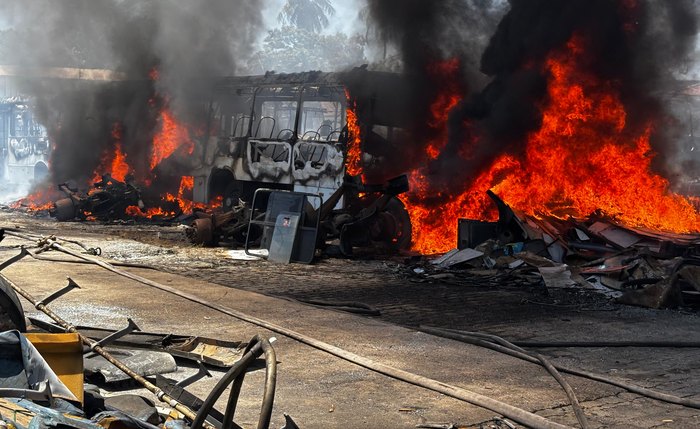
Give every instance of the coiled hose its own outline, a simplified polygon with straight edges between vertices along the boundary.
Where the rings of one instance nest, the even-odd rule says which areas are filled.
[[[244,379],[246,370],[260,355],[264,354],[266,365],[265,384],[260,416],[258,422],[257,429],[267,429],[270,423],[276,388],[277,364],[275,351],[268,340],[256,335],[249,343],[245,350],[243,355],[215,386],[200,408],[192,424],[190,429],[202,429],[204,422],[216,403],[228,386],[232,384],[231,390],[227,403],[222,429],[230,429],[235,428],[233,418]]]

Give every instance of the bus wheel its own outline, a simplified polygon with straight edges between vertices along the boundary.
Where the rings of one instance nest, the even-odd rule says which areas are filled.
[[[401,250],[410,248],[412,237],[412,227],[409,215],[403,203],[398,198],[392,198],[387,204],[382,212],[379,213],[377,220],[372,227],[371,234],[374,241],[380,241],[386,243],[392,250]]]

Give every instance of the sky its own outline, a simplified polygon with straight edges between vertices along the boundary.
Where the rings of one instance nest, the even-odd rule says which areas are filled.
[[[331,0],[336,10],[335,16],[330,19],[330,26],[324,31],[327,33],[343,32],[349,34],[355,33],[359,25],[358,12],[364,6],[365,2],[361,0]],[[274,28],[279,25],[277,17],[283,6],[286,0],[268,0],[266,10],[264,11],[265,25],[268,30]]]

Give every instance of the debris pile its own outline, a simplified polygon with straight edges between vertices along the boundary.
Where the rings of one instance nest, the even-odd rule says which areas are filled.
[[[81,429],[120,428],[135,429],[176,428],[210,429],[225,427],[239,427],[233,420],[233,410],[236,406],[245,373],[257,358],[265,355],[265,384],[263,402],[258,427],[269,428],[273,408],[276,380],[276,357],[270,341],[256,335],[249,343],[227,342],[208,338],[142,333],[134,321],[128,318],[128,325],[117,331],[92,328],[78,328],[69,323],[50,308],[51,303],[80,286],[70,279],[67,286],[40,300],[0,273],[0,324],[9,330],[0,333],[0,341],[3,351],[0,361],[0,426],[19,428],[53,426]],[[222,368],[228,372],[203,401],[185,389],[190,385],[211,375],[202,362]],[[187,359],[199,363],[199,372],[177,382],[162,376],[179,370],[175,358]],[[166,404],[168,408],[157,408],[150,398],[133,394],[119,394],[125,380],[136,383]],[[19,295],[56,324],[31,318],[31,325],[26,324]],[[233,385],[227,404],[226,412],[222,413],[213,408],[229,385]],[[24,247],[21,254],[4,262],[1,270],[30,254]]]
[[[259,249],[271,259],[280,262],[296,262],[309,263],[313,261],[317,249],[352,257],[355,247],[370,247],[392,251],[408,248],[411,238],[411,222],[405,209],[397,197],[408,190],[408,178],[404,175],[392,179],[382,185],[371,185],[363,183],[360,177],[347,176],[341,186],[324,201],[319,195],[297,192],[259,189],[250,203],[239,199],[238,204],[227,210],[222,208],[194,212],[195,219],[186,234],[194,244],[218,245]],[[289,235],[285,240],[277,241],[275,236],[283,233]],[[281,253],[280,258],[274,258],[275,245]],[[344,208],[339,208],[339,202],[345,200]]]
[[[493,193],[489,193],[499,210],[499,221],[487,222],[464,219],[459,220],[458,247],[431,262],[427,267],[415,268],[414,273],[436,276],[435,271],[454,270],[489,271],[493,274],[502,272],[531,281],[534,274],[549,290],[578,287],[601,292],[622,303],[653,308],[673,308],[700,304],[700,235],[666,233],[624,226],[609,217],[595,214],[585,219],[526,216],[515,211]]]

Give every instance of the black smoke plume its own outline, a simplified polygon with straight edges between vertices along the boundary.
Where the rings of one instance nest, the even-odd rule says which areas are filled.
[[[428,179],[434,190],[446,195],[461,190],[503,153],[522,154],[527,133],[540,128],[542,117],[539,108],[547,95],[548,76],[543,65],[550,53],[565,46],[575,34],[584,36],[589,47],[586,71],[604,80],[618,83],[627,113],[627,127],[633,129],[647,123],[650,118],[663,118],[668,113],[660,96],[669,80],[693,48],[698,27],[696,7],[694,0],[511,0],[507,2],[458,0],[442,2],[369,0],[371,16],[385,38],[400,50],[404,62],[408,93],[403,98],[411,101],[410,117],[413,150],[407,150],[408,169],[421,167],[428,161],[418,155],[434,133],[425,108],[445,89],[444,76],[430,74],[437,62],[456,58],[462,68],[457,87],[461,88],[461,102],[450,114],[448,143],[438,159],[430,162]],[[664,154],[669,152],[669,142],[662,130],[656,130],[652,138],[653,147],[660,155],[654,168],[667,174]],[[486,31],[492,34],[487,44],[482,43]],[[458,154],[470,153],[468,161]],[[454,22],[477,24],[455,26]],[[502,16],[500,22],[495,26],[494,19]]]
[[[402,154],[399,160],[387,153],[387,158],[391,160],[391,166],[381,166],[387,175],[400,174],[423,163],[424,145],[435,137],[436,131],[429,123],[433,103],[444,93],[450,91],[466,94],[486,83],[486,78],[479,70],[479,57],[503,12],[503,8],[498,0],[455,0],[433,1],[411,0],[369,0],[368,5],[370,16],[381,37],[400,51],[403,69],[403,81],[398,85],[402,88],[392,96],[396,101],[396,108],[401,110],[402,118],[401,122],[408,132],[406,138],[411,144],[402,144],[400,150]],[[350,77],[348,84],[352,93],[361,99],[372,83]]]
[[[116,123],[122,128],[121,144],[130,165],[144,176],[150,174],[148,166],[152,137],[157,130],[160,111],[165,104],[184,122],[193,123],[201,119],[202,111],[192,100],[207,89],[208,78],[234,74],[239,63],[251,49],[262,23],[261,12],[263,0],[20,0],[3,0],[0,4],[0,12],[10,24],[11,30],[1,34],[6,46],[12,46],[9,55],[1,59],[3,63],[29,67],[63,67],[110,70],[119,77],[116,82],[24,79],[23,90],[35,100],[41,121],[49,130],[54,146],[51,163],[52,183],[74,180],[85,183],[99,165],[104,154],[113,152],[116,141],[113,132]]]

